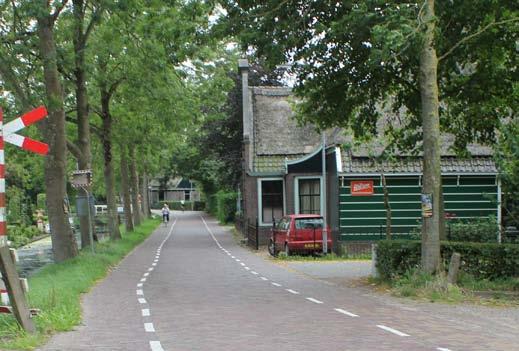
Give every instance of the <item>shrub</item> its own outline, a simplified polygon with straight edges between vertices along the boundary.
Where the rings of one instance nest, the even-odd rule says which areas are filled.
[[[205,209],[206,203],[203,201],[195,201],[193,205],[193,210],[196,211],[203,211]]]
[[[445,265],[449,262],[453,252],[460,252],[462,260],[462,271],[472,275],[478,279],[495,279],[519,276],[519,245],[490,243],[475,243],[441,242],[441,251],[442,259]],[[421,248],[421,242],[417,241],[411,241],[395,240],[393,241],[380,241],[377,245],[377,269],[382,278],[387,279],[391,279],[397,276],[403,276],[407,270],[420,266]]]
[[[492,216],[485,218],[478,218],[468,221],[458,221],[448,224],[447,231],[447,238],[449,241],[464,242],[497,242],[497,238],[498,228],[496,218]]]
[[[220,191],[216,194],[217,212],[217,217],[220,222],[223,223],[233,222],[235,218],[236,210],[237,192],[230,192]]]
[[[46,194],[44,193],[41,193],[37,194],[37,208],[40,209],[45,210],[46,208]]]
[[[217,213],[217,198],[216,194],[212,194],[212,195],[207,196],[206,203],[206,208],[205,208],[207,212],[213,215],[216,215]]]
[[[34,238],[42,234],[37,227],[33,226],[9,226],[7,231],[8,235],[8,240],[12,241],[11,246],[17,248],[27,244]]]

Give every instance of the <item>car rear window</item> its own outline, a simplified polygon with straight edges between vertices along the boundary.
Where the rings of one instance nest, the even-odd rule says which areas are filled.
[[[296,219],[295,222],[296,229],[312,229],[315,227],[316,229],[324,227],[323,226],[323,218],[299,218],[301,219]]]

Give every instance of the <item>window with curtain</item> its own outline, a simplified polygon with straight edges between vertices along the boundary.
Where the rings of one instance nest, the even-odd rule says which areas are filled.
[[[299,187],[299,214],[320,214],[320,178],[314,179],[299,179],[298,185]]]
[[[261,180],[261,202],[262,208],[260,209],[261,217],[263,223],[273,223],[273,220],[280,220],[283,215],[283,180]]]

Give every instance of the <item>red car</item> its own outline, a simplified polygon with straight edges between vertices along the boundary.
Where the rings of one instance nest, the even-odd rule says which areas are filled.
[[[283,251],[288,255],[295,252],[302,253],[322,252],[322,246],[323,218],[319,215],[307,215],[290,215],[283,217],[280,221],[276,223],[272,230],[268,248],[270,254],[276,256],[278,252]],[[332,243],[330,230],[327,229],[328,252],[331,252]]]

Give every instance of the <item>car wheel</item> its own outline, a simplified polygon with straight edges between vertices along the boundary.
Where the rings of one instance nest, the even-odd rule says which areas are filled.
[[[287,243],[285,243],[285,252],[286,256],[290,256],[291,252],[289,247]]]
[[[268,246],[268,250],[270,254],[271,255],[275,257],[277,256],[277,253],[275,247],[274,241],[271,239],[270,238]]]

